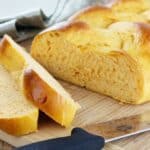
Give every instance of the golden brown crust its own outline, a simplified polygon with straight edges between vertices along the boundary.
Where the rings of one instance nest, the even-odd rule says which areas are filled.
[[[79,11],[73,15],[69,18],[70,19],[68,20],[73,22],[77,20],[78,22],[78,20],[81,16],[82,13],[82,15],[87,14],[88,15],[94,13],[101,13],[101,15],[106,15],[107,14],[111,15],[112,11],[111,8],[104,6],[100,5],[96,5],[94,6],[90,6],[86,8]]]
[[[72,28],[76,31],[81,30],[85,30],[89,29],[88,23],[87,25],[85,22],[78,21],[80,22],[71,22],[69,23],[65,26],[61,27],[58,29],[57,30],[57,31],[61,31],[65,32],[69,30],[67,29],[72,29]]]
[[[59,35],[58,31],[64,32],[68,32],[69,29],[69,31],[72,30],[78,31],[81,30],[88,30],[89,29],[89,25],[87,23],[80,21],[76,22],[66,21],[67,22],[59,23],[57,24],[49,28],[48,28],[37,35],[41,35],[49,31],[56,31],[57,30],[56,36],[60,36]]]
[[[143,53],[147,58],[148,56],[150,60],[150,25],[149,24],[139,23],[140,22],[134,24],[138,26],[136,27],[138,27],[141,34],[141,38],[139,39],[142,41],[140,41],[143,48],[142,47],[140,51],[142,55]]]
[[[142,33],[142,39],[145,41],[150,42],[150,25],[149,24],[141,23],[137,22],[139,23],[135,23],[137,24],[139,28]]]
[[[34,132],[36,132],[38,127],[38,123],[37,125],[38,119],[38,111],[34,111],[27,115],[19,117],[13,118],[0,118],[0,129],[1,129],[9,134],[16,136],[19,136],[27,134]]]
[[[79,16],[80,18],[80,14],[82,14],[87,13],[85,14],[99,12],[106,13],[110,13],[112,10],[108,7],[100,5],[96,5],[94,6],[90,6],[86,8],[79,11],[70,17],[69,20],[71,21],[76,20]]]

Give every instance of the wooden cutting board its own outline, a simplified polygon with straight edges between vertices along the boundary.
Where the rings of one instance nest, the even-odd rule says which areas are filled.
[[[75,101],[79,102],[82,107],[78,112],[73,123],[73,126],[81,126],[92,123],[97,123],[128,116],[141,113],[150,110],[150,102],[142,105],[128,105],[117,103],[119,102],[115,100],[106,96],[89,91],[83,88],[78,87],[68,83],[61,81],[61,82],[65,89],[67,89],[70,94],[72,95],[75,100]],[[7,143],[8,143],[13,146],[16,147],[28,144],[34,142],[49,139],[55,138],[57,137],[70,135],[71,127],[68,129],[66,129],[57,124],[52,120],[42,114],[40,117],[39,124],[39,129],[36,133],[32,133],[32,134],[20,137],[15,137],[7,134],[1,131],[0,132],[0,139]],[[116,141],[106,145],[105,149],[110,150],[131,150],[136,149],[149,150],[150,148],[150,133],[148,132],[139,135],[124,139]],[[20,44],[28,49],[30,49],[31,41],[33,40],[28,40]]]
[[[76,86],[61,81],[62,85],[68,90],[75,100],[75,101],[79,102],[82,107],[78,112],[73,123],[73,126],[81,126],[92,123],[95,123],[107,121],[113,119],[119,118],[136,114],[141,113],[145,111],[150,110],[150,103],[148,103],[141,105],[131,105],[119,104],[118,101],[113,100],[113,99],[103,95],[98,94]],[[71,128],[66,129],[57,124],[53,121],[47,117],[42,114],[40,117],[39,124],[39,129],[36,133],[32,133],[32,134],[20,137],[15,137],[7,134],[1,131],[0,134],[0,139],[1,139],[12,145],[16,147],[20,146],[34,142],[53,138],[70,135],[70,132]]]

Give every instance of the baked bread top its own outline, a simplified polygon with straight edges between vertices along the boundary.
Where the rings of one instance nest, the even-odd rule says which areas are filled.
[[[149,60],[150,54],[149,46],[150,32],[150,25],[148,24],[143,23],[123,22],[117,22],[112,24],[107,28],[94,28],[85,22],[76,22],[68,21],[63,23],[59,23],[54,26],[47,29],[38,34],[34,40],[38,40],[38,38],[50,33],[54,35],[51,36],[57,37],[65,35],[65,39],[66,37],[68,41],[70,41],[74,44],[91,46],[91,47],[96,45],[97,44],[98,51],[102,51],[106,53],[107,53],[113,50],[121,51],[125,51],[127,52],[134,57],[136,57],[136,55],[142,55],[143,57],[144,53],[148,58]],[[94,46],[93,49],[95,48]]]
[[[150,23],[150,1],[148,0],[114,0],[106,6],[104,6],[98,5],[89,7],[82,10],[78,12],[71,17],[70,18],[71,21],[83,21],[87,23],[93,27],[107,28],[110,24],[120,21],[140,22],[146,23]]]
[[[130,12],[139,13],[139,14],[150,9],[150,1],[148,0],[111,0],[109,5],[109,2],[108,4],[110,8],[111,6],[114,11],[123,12],[128,12],[126,13]]]

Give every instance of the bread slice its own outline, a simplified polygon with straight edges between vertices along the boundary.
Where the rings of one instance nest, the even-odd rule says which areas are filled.
[[[37,131],[38,119],[38,109],[26,99],[22,91],[16,83],[11,75],[6,69],[0,61],[0,130],[1,129],[6,132],[13,135],[18,136],[26,134]],[[7,41],[6,37],[1,41],[0,46],[0,60],[1,60],[3,54],[2,53],[9,47],[6,47],[8,41]],[[10,57],[11,56],[7,56],[9,60]]]
[[[150,0],[113,0],[113,2],[109,5],[109,3],[108,2],[109,8],[108,6],[104,6],[98,5],[89,7],[82,10],[78,12],[71,17],[70,18],[71,21],[83,21],[87,23],[93,27],[107,28],[110,24],[120,21],[140,22],[141,22],[150,24]]]
[[[22,90],[29,101],[33,103],[36,106],[42,111],[49,116],[54,120],[64,126],[69,126],[71,123],[75,115],[76,111],[79,107],[79,104],[75,103],[71,97],[57,81],[39,64],[21,47],[14,42],[11,38],[6,35],[3,40],[1,44],[1,47],[0,62],[11,74],[11,75],[18,84],[18,85]]]
[[[33,41],[31,49],[31,55],[45,67],[55,76],[59,78],[81,86],[99,93],[105,94],[110,96],[120,101],[125,103],[136,104],[140,104],[146,102],[150,100],[150,91],[149,93],[150,85],[150,46],[149,42],[150,36],[150,26],[145,24],[124,22],[119,22],[112,25],[107,29],[93,28],[85,23],[81,22],[67,22],[63,24],[59,24],[54,27],[50,28],[36,36]]]

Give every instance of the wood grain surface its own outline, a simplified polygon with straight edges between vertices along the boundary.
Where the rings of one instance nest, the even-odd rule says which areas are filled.
[[[86,125],[92,123],[97,123],[128,116],[141,113],[150,110],[150,103],[148,103],[141,105],[127,105],[119,103],[111,98],[103,95],[92,92],[87,90],[62,81],[60,81],[67,91],[72,95],[75,100],[79,102],[82,107],[78,113],[77,114],[73,123],[73,126],[81,126]],[[34,142],[46,139],[49,139],[57,137],[69,135],[70,133],[71,128],[67,129],[64,128],[60,126],[53,121],[42,114],[39,121],[39,128],[38,132],[28,135],[21,137],[14,137],[5,133],[1,131],[0,132],[0,139],[2,140],[0,143],[0,150],[10,150],[13,146],[15,147]],[[106,144],[105,149],[108,150],[149,150],[150,148],[150,132],[147,132],[142,134],[120,140]],[[21,44],[29,49],[31,40],[25,42]],[[10,145],[6,144],[9,143]]]

